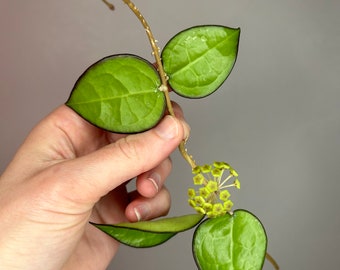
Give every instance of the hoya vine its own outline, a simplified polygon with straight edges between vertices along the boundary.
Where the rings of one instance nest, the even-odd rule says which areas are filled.
[[[171,101],[169,94],[168,82],[168,78],[164,70],[163,64],[160,55],[160,49],[157,45],[156,39],[155,39],[151,30],[147,22],[144,17],[134,3],[129,0],[123,0],[134,13],[137,17],[141,23],[145,30],[152,48],[152,53],[154,56],[156,63],[157,69],[159,73],[161,80],[161,85],[158,89],[163,92],[165,96],[166,100],[167,108],[169,115],[175,116]],[[189,164],[192,168],[196,167],[195,161],[192,158],[187,152],[185,145],[185,141],[183,141],[179,147],[180,152],[184,158]],[[106,5],[111,9],[113,9],[113,5],[109,3],[105,0],[103,0]]]
[[[105,57],[92,65],[83,73],[77,81],[66,104],[89,122],[108,131],[122,133],[136,133],[149,129],[156,125],[166,113],[174,116],[169,89],[185,98],[202,98],[215,92],[228,77],[236,61],[240,33],[240,29],[217,25],[200,25],[185,30],[172,37],[161,51],[147,22],[134,3],[129,0],[123,0],[139,20],[145,30],[150,43],[155,60],[155,65],[138,56],[130,54],[117,54]],[[186,141],[182,141],[179,147],[179,151],[190,166],[193,176],[192,181],[193,187],[188,188],[188,201],[197,213],[183,216],[131,223],[109,224],[91,224],[122,243],[134,247],[150,247],[162,244],[180,232],[196,227],[193,237],[193,254],[197,267],[202,270],[221,269],[262,269],[265,257],[272,263],[275,269],[279,269],[277,263],[267,252],[267,237],[263,226],[257,217],[245,210],[232,210],[233,204],[229,188],[241,188],[237,171],[227,163],[216,161],[211,164],[198,165],[185,147]],[[113,11],[115,7],[106,0],[101,0]]]

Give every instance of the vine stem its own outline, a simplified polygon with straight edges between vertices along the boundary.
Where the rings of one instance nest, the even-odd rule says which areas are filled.
[[[162,84],[160,88],[160,90],[164,92],[166,99],[167,107],[170,115],[175,116],[169,95],[169,92],[167,80],[167,76],[164,70],[160,55],[160,49],[157,45],[157,43],[149,26],[146,20],[134,3],[129,0],[123,0],[124,3],[128,5],[128,6],[133,12],[142,24],[145,30],[149,40],[152,48],[152,52],[154,56],[159,74],[161,78],[161,82]]]
[[[127,5],[140,21],[145,30],[152,48],[152,53],[154,56],[156,63],[158,72],[160,76],[161,80],[161,85],[159,90],[163,92],[165,96],[168,112],[171,116],[175,116],[174,112],[169,93],[168,82],[168,78],[164,70],[160,55],[160,49],[157,45],[156,39],[155,39],[151,30],[146,20],[139,10],[133,2],[129,0],[122,0]],[[184,159],[188,162],[192,169],[197,166],[191,155],[189,155],[185,146],[187,139],[186,140],[183,140],[178,147],[180,152]],[[106,0],[102,0],[112,11],[115,7]]]
[[[129,0],[123,0],[124,3],[128,5],[131,10],[136,16],[139,20],[143,26],[145,30],[152,48],[152,52],[155,58],[157,69],[161,79],[161,86],[159,90],[163,91],[166,99],[167,108],[170,115],[175,116],[173,108],[169,94],[168,82],[168,78],[164,70],[160,55],[160,49],[157,45],[156,39],[155,39],[151,30],[146,20],[139,10],[133,2]],[[187,138],[181,142],[179,146],[179,150],[184,159],[188,162],[192,169],[197,166],[192,156],[188,154],[187,150],[185,146],[186,142],[188,138]],[[273,266],[277,270],[279,270],[279,266],[272,256],[268,253],[266,253],[266,258]],[[102,0],[111,10],[115,9],[114,5],[110,3],[106,0]]]
[[[110,8],[108,9],[114,10],[115,9],[114,5],[110,3],[106,0],[101,0]]]
[[[272,256],[267,252],[266,255],[266,259],[271,263],[275,270],[279,270],[280,269],[278,264]]]

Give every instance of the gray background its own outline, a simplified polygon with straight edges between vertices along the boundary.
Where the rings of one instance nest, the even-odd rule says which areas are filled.
[[[232,74],[220,90],[213,95],[201,100],[188,100],[172,95],[183,107],[188,121],[192,128],[192,136],[187,147],[199,163],[207,163],[216,160],[224,160],[232,164],[240,174],[242,189],[232,194],[236,208],[245,208],[255,213],[264,222],[269,239],[268,251],[277,259],[283,269],[338,269],[340,263],[339,252],[340,230],[339,204],[340,180],[340,93],[339,89],[340,75],[340,0],[288,0],[284,1],[254,0],[169,1],[153,0],[134,0],[148,20],[161,47],[177,32],[191,26],[202,24],[220,24],[241,28],[241,40],[238,60]],[[116,10],[113,14],[98,0],[45,1],[41,0],[31,1],[1,0],[0,5],[0,127],[0,171],[2,171],[32,126],[53,109],[67,99],[75,81],[88,65],[107,55],[126,52],[137,54],[152,61],[151,53],[144,31],[137,20],[123,3],[116,1]],[[196,269],[191,254],[191,231],[172,239],[158,248],[138,250],[122,247],[109,269]],[[173,206],[170,215],[191,214],[191,210],[186,204],[186,187],[191,184],[189,168],[176,152],[173,156],[174,170],[167,184],[172,194]],[[265,269],[272,269],[266,262]]]

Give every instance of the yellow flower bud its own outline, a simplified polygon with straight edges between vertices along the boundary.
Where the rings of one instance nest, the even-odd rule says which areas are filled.
[[[187,193],[189,198],[191,198],[191,199],[195,197],[196,195],[196,193],[194,189],[190,188],[189,188]]]
[[[222,201],[226,201],[228,200],[230,196],[230,192],[228,190],[224,190],[220,192],[220,196],[219,196]]]
[[[206,186],[210,192],[214,192],[218,190],[218,185],[216,181],[214,181],[210,180]]]
[[[195,185],[201,185],[203,184],[205,179],[203,175],[202,174],[198,174],[194,176],[193,179]]]

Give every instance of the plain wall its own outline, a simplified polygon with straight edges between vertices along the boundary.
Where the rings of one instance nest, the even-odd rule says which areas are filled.
[[[239,172],[242,189],[231,193],[236,207],[248,209],[258,216],[266,227],[269,240],[268,250],[277,260],[283,269],[338,269],[340,264],[339,250],[340,234],[340,165],[340,0],[292,0],[281,1],[259,0],[213,0],[209,1],[179,0],[134,0],[147,19],[161,47],[176,33],[191,26],[202,24],[217,24],[241,28],[239,55],[234,69],[227,81],[215,94],[201,100],[188,100],[172,95],[182,106],[192,131],[188,145],[189,151],[199,163],[209,163],[215,160],[223,160],[232,164]],[[78,76],[92,63],[107,55],[121,53],[133,53],[153,61],[150,48],[144,31],[135,17],[121,1],[115,1],[116,11],[112,13],[99,0],[31,1],[1,0],[0,5],[0,173],[4,169],[31,128],[42,118],[57,106],[65,102]],[[191,253],[192,230],[172,239],[160,247],[149,249],[121,248],[109,269],[196,269]],[[193,212],[186,203],[186,188],[191,185],[191,173],[189,168],[177,152],[173,156],[174,170],[167,182],[173,201],[170,217]],[[265,269],[273,269],[266,262]]]

